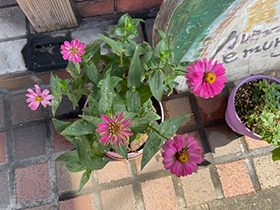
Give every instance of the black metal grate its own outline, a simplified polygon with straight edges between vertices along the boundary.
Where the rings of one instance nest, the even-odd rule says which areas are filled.
[[[53,37],[50,35],[44,35],[40,34],[30,35],[28,38],[28,42],[24,48],[23,48],[22,52],[26,65],[29,70],[37,72],[53,70],[64,68],[67,66],[68,61],[63,60],[62,56],[60,52],[61,50],[61,46],[66,40],[70,42],[71,38],[70,33],[62,35]]]

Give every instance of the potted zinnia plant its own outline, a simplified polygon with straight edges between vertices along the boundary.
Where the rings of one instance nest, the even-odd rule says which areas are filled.
[[[277,148],[272,151],[272,156],[273,160],[280,160],[280,123],[279,125],[280,117],[280,81],[274,78],[275,73],[273,72],[270,76],[262,75],[257,75],[251,76],[241,81],[232,91],[228,100],[228,106],[226,112],[226,120],[229,126],[236,132],[250,137],[255,139],[268,141],[266,142],[271,143]]]
[[[157,121],[161,118],[153,108],[152,98],[161,103],[163,94],[171,94],[177,83],[173,80],[180,75],[185,75],[192,92],[196,95],[208,98],[218,94],[222,89],[226,80],[224,76],[225,70],[221,64],[209,62],[205,59],[189,65],[185,62],[173,63],[173,51],[169,45],[169,39],[161,30],[157,31],[160,41],[154,49],[146,42],[138,44],[133,39],[138,35],[137,26],[143,19],[132,19],[127,13],[120,18],[116,27],[108,33],[110,37],[99,34],[100,38],[86,46],[76,39],[70,42],[66,41],[61,47],[63,58],[69,60],[66,70],[73,78],[63,80],[52,74],[50,79],[51,95],[48,90],[41,91],[38,85],[35,85],[35,92],[28,88],[27,100],[31,109],[35,111],[40,103],[44,106],[50,105],[54,117],[63,95],[66,95],[73,104],[73,108],[77,107],[81,98],[86,96],[86,103],[82,110],[83,114],[73,122],[67,122],[53,118],[53,123],[56,130],[75,145],[75,150],[64,153],[56,160],[65,162],[65,166],[72,172],[84,171],[80,184],[80,190],[88,180],[92,171],[102,169],[109,161],[105,156],[107,151],[114,151],[124,158],[128,158],[127,148],[130,143],[140,138],[143,134],[147,135],[143,150],[141,165],[141,170],[159,150],[163,148],[163,166],[177,176],[185,176],[197,170],[197,165],[203,160],[200,154],[201,150],[194,139],[186,134],[182,135],[175,134],[179,127],[191,114],[180,115],[158,123]],[[102,47],[110,49],[111,53],[104,55],[100,53]]]

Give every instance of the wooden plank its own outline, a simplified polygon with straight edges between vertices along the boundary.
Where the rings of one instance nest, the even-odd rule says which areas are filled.
[[[17,0],[18,4],[25,14],[37,33],[47,32],[62,29],[76,27],[78,26],[78,23],[76,15],[73,10],[72,5],[77,2],[74,0]]]

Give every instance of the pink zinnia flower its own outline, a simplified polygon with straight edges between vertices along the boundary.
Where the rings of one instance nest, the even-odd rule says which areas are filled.
[[[194,95],[200,96],[204,98],[214,97],[216,95],[221,92],[221,91],[224,87],[224,84],[227,80],[227,78],[223,76],[225,74],[225,70],[222,64],[217,62],[217,60],[213,65],[212,63],[212,59],[210,59],[208,63],[207,58],[203,58],[203,62],[199,61],[196,61],[195,64],[190,64],[187,70],[188,72],[185,76],[187,79],[187,83],[190,88],[192,88],[191,91]]]
[[[84,48],[87,46],[82,44],[84,43],[78,41],[78,39],[75,39],[71,41],[71,44],[67,41],[64,42],[64,45],[61,46],[62,51],[61,52],[62,56],[63,54],[63,59],[66,60],[71,61],[72,59],[74,64],[78,62],[77,61],[81,62],[82,58],[80,57],[85,53]]]
[[[175,174],[177,177],[184,176],[192,174],[193,171],[197,171],[197,164],[201,163],[202,161],[202,157],[200,156],[201,148],[198,146],[196,141],[191,137],[190,137],[186,134],[182,135],[177,135],[172,138],[174,139],[168,139],[162,147],[164,151],[162,154],[163,160],[163,162],[165,169],[170,169],[171,173]]]
[[[47,105],[51,106],[51,102],[49,100],[53,99],[55,97],[52,95],[47,95],[49,94],[49,90],[45,89],[41,94],[41,91],[38,85],[36,84],[34,85],[36,93],[32,90],[31,89],[27,89],[27,91],[30,93],[25,95],[28,97],[29,97],[26,101],[26,102],[31,104],[27,105],[33,110],[36,110],[38,107],[40,103],[44,106],[42,107],[46,107],[46,105]]]
[[[98,131],[102,137],[99,142],[105,142],[105,146],[107,146],[110,140],[112,145],[115,141],[117,146],[119,149],[120,140],[124,145],[127,140],[128,142],[128,136],[134,135],[133,134],[127,127],[133,124],[128,122],[130,119],[121,120],[123,114],[122,110],[116,119],[116,113],[112,116],[110,113],[109,119],[106,115],[102,115],[102,119],[106,122],[98,124],[99,129],[96,129],[97,133]]]

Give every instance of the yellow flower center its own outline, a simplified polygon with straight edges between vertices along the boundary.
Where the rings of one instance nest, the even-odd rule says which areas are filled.
[[[214,73],[210,72],[205,72],[204,75],[203,80],[209,84],[211,84],[215,82],[216,80],[216,75]]]
[[[77,47],[71,47],[71,48],[70,52],[75,55],[79,52],[78,51]]]
[[[189,161],[188,156],[188,148],[182,148],[182,150],[177,152],[176,151],[175,158],[177,160],[178,160],[183,163],[186,162],[188,162]]]
[[[117,135],[120,133],[120,129],[121,129],[118,122],[114,122],[116,123],[111,123],[109,124],[109,128],[108,129],[110,134]]]
[[[44,99],[40,96],[37,96],[35,99],[38,104],[40,102]]]
[[[178,160],[183,163],[184,162],[188,162],[188,158],[187,154],[183,153],[182,152],[179,156]]]

